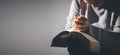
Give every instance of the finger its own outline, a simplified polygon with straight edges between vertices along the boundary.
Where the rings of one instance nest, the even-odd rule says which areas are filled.
[[[80,17],[81,16],[74,16],[74,20],[78,20]]]

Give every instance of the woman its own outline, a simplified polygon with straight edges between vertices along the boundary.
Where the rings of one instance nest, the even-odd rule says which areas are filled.
[[[120,6],[119,1],[120,0],[114,0],[116,1],[112,0],[72,0],[72,1],[69,14],[67,18],[67,22],[65,30],[69,31],[73,30],[71,31],[76,31],[76,29],[78,33],[79,31],[79,29],[74,27],[76,25],[72,26],[74,18],[72,17],[78,16],[82,16],[80,15],[87,17],[89,21],[89,29],[88,33],[95,38],[100,41],[101,45],[102,52],[101,55],[120,55],[120,42],[119,44],[120,40],[120,7],[117,7],[119,4]]]

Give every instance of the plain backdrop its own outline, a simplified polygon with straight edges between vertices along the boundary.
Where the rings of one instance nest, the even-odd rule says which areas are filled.
[[[67,48],[64,48],[50,47],[52,39],[55,35],[64,30],[66,22],[66,18],[69,12],[70,5],[72,0],[0,0],[0,55],[69,55],[68,51],[67,53]]]

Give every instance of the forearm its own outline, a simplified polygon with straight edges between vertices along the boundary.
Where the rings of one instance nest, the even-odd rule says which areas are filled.
[[[67,17],[67,23],[65,29],[65,30],[69,30],[67,31],[71,30],[72,26],[73,17],[75,16],[79,16],[80,14],[79,15],[80,11],[80,0],[72,0],[72,3],[71,4],[69,13]]]

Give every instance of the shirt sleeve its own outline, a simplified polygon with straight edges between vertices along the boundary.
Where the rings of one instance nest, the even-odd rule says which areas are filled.
[[[74,16],[81,15],[79,14],[80,12],[80,0],[72,0],[72,3],[71,4],[69,13],[67,17],[67,23],[65,29],[66,30],[68,31],[71,30],[72,26],[72,21]]]

